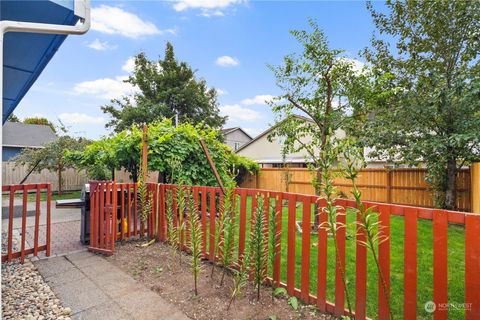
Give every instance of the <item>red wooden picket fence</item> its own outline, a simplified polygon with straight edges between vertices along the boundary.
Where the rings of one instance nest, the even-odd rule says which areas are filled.
[[[158,188],[158,184],[148,184],[149,195],[152,200],[152,211],[148,216],[148,221],[146,225],[140,221],[138,209],[138,186],[134,183],[116,183],[112,181],[92,181],[89,183],[90,193],[90,241],[89,248],[91,251],[109,255],[113,254],[116,240],[122,240],[126,239],[147,233],[148,237],[152,238],[155,232],[153,227],[156,216],[157,210],[153,210],[156,206],[158,196],[153,196]]]
[[[282,225],[287,223],[286,248],[281,244],[276,248],[281,252],[286,251],[286,261],[282,261],[282,254],[276,255],[276,259],[268,281],[285,288],[289,295],[296,296],[306,303],[315,304],[319,310],[339,316],[349,314],[346,309],[345,290],[341,275],[345,271],[347,237],[345,228],[338,228],[337,233],[337,243],[340,262],[343,270],[335,262],[334,301],[327,301],[327,243],[329,236],[326,230],[320,228],[316,242],[318,264],[316,272],[317,286],[312,295],[310,285],[312,236],[311,232],[312,212],[317,204],[320,223],[327,222],[327,215],[320,209],[326,204],[318,196],[252,189],[236,188],[235,196],[238,213],[238,257],[242,256],[250,230],[247,229],[258,205],[264,205],[264,213],[267,217],[274,209],[277,213],[287,204],[288,215],[286,220],[282,219],[282,214],[277,216],[277,232],[282,232]],[[387,240],[378,244],[378,257],[381,271],[385,281],[388,297],[385,296],[381,281],[378,281],[378,302],[377,309],[378,319],[389,319],[388,301],[391,283],[390,221],[392,216],[402,216],[404,220],[403,314],[405,319],[415,319],[418,314],[417,304],[418,284],[419,271],[426,272],[418,269],[418,228],[419,220],[431,220],[433,232],[433,302],[438,306],[448,306],[448,224],[463,225],[465,232],[465,273],[464,286],[466,319],[480,319],[480,215],[460,212],[381,203],[365,202],[366,207],[375,207],[379,215],[380,231]],[[166,208],[165,193],[169,190],[175,194],[176,186],[163,184],[148,184],[149,192],[153,205],[145,225],[139,221],[137,206],[138,191],[135,184],[111,184],[105,184],[105,190],[112,190],[112,194],[122,193],[121,201],[113,195],[108,196],[113,206],[112,213],[117,211],[116,205],[120,207],[118,216],[110,220],[110,226],[117,225],[117,229],[112,231],[109,237],[104,236],[103,250],[113,250],[114,239],[128,239],[144,232],[151,238],[155,237],[161,241],[166,240],[167,223],[165,214]],[[220,188],[214,187],[195,186],[191,188],[199,212],[203,233],[203,254],[205,259],[214,261],[215,220],[219,202],[223,199]],[[365,240],[365,235],[358,227],[356,235],[355,266],[354,315],[356,319],[367,319],[367,248],[360,243]],[[297,253],[297,206],[300,202],[302,209],[301,250]],[[434,319],[448,319],[448,308],[437,308],[433,313]],[[347,199],[339,199],[336,204],[344,208],[355,208],[355,202]],[[296,255],[301,254],[300,280],[298,284],[295,277],[297,265]],[[286,263],[286,281],[281,281],[281,265]],[[346,223],[346,214],[340,214],[337,219],[339,223]],[[263,195],[265,200],[264,204],[257,204],[257,194]],[[183,248],[188,238],[188,229],[182,238]],[[93,196],[94,201],[102,208],[101,199],[97,199]],[[174,218],[176,224],[180,216],[177,212]],[[251,205],[247,206],[247,198],[250,198]],[[175,200],[173,206],[176,211]]]
[[[2,238],[2,242],[6,242],[6,254],[2,254],[2,262],[11,261],[19,257],[22,264],[26,256],[32,254],[37,257],[39,252],[45,251],[46,256],[50,256],[50,239],[51,211],[50,207],[51,199],[51,184],[24,184],[22,185],[2,185],[2,196],[8,196],[8,201],[9,215],[7,220],[8,226],[6,229],[6,239]],[[15,251],[13,241],[15,198],[15,194],[22,194],[21,207],[22,212],[21,221],[21,225],[19,229],[21,237],[19,246]],[[27,232],[27,217],[28,201],[29,194],[35,194],[35,214],[33,230],[33,246],[27,248],[26,238]],[[46,192],[46,200],[47,204],[46,208],[45,235],[44,244],[39,244],[42,239],[39,239],[40,227],[42,223],[41,218],[42,213],[41,210],[41,193]]]

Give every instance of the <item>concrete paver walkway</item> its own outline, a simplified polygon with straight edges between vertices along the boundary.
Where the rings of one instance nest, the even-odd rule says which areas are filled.
[[[72,319],[119,319],[140,319],[145,320],[152,319],[187,320],[187,316],[166,301],[158,295],[134,280],[131,276],[114,266],[101,256],[86,251],[48,259],[44,259],[34,262],[40,272],[65,307],[70,307],[72,311]]]

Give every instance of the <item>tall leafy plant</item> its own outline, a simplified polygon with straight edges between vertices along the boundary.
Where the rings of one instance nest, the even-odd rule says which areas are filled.
[[[250,247],[251,253],[251,263],[254,285],[256,289],[257,300],[260,300],[260,289],[267,276],[266,271],[268,261],[267,238],[265,234],[265,229],[267,226],[268,221],[266,221],[264,213],[264,204],[265,198],[261,195],[257,195],[257,201],[258,205],[256,209],[253,221]]]
[[[234,208],[229,212],[225,214],[222,233],[223,232],[222,238],[219,244],[221,249],[219,259],[219,261],[224,268],[223,271],[220,283],[221,287],[223,285],[224,279],[227,269],[231,265],[233,257],[233,251],[235,243],[235,231],[237,224],[236,214],[235,205],[235,199],[231,199],[232,203],[231,207]]]
[[[201,261],[202,253],[201,255],[202,237],[202,230],[198,214],[198,209],[190,191],[187,195],[188,201],[188,223],[190,234],[188,245],[191,255],[191,269],[194,279],[194,289],[195,295],[198,295],[198,276],[202,269]]]
[[[149,193],[148,187],[146,179],[147,174],[143,172],[143,166],[141,166],[140,175],[140,179],[138,183],[139,201],[139,206],[140,220],[143,226],[144,226],[147,221],[150,214],[152,210],[152,199]],[[143,235],[143,228],[142,226],[142,237]]]
[[[177,223],[174,229],[175,237],[179,250],[183,249],[183,240],[184,232],[186,224],[185,219],[185,212],[187,207],[185,187],[180,180],[176,190],[176,194],[177,212],[173,213],[177,215]],[[179,263],[181,263],[181,253],[179,256]]]
[[[338,220],[339,215],[346,215],[345,208],[336,205],[337,195],[336,189],[333,183],[333,174],[332,170],[334,166],[340,150],[339,145],[334,142],[329,142],[322,151],[321,171],[322,173],[322,196],[326,201],[326,206],[321,208],[322,212],[327,215],[328,220],[319,226],[331,234],[334,244],[336,265],[340,271],[341,278],[343,283],[348,310],[350,315],[352,314],[352,307],[348,287],[348,283],[345,272],[345,267],[342,262],[340,256],[337,238],[337,234],[340,229],[346,228],[346,225]]]
[[[280,252],[279,248],[281,243],[281,233],[278,227],[277,217],[282,214],[282,211],[276,211],[274,208],[271,215],[269,215],[268,228],[268,258],[269,266],[273,273],[275,261]],[[272,301],[274,300],[274,296],[275,290],[272,290]],[[275,288],[277,284],[273,282],[273,287]],[[282,206],[279,207],[282,208]]]
[[[346,161],[344,170],[345,178],[349,179],[352,183],[352,188],[351,192],[355,200],[356,204],[355,210],[360,219],[356,221],[358,233],[364,234],[366,241],[359,241],[372,254],[379,277],[385,299],[389,307],[390,319],[393,319],[393,315],[391,307],[390,297],[386,282],[385,276],[380,267],[377,249],[380,244],[388,240],[388,236],[383,231],[379,221],[379,214],[374,211],[374,207],[365,208],[366,207],[361,198],[362,194],[357,185],[358,172],[358,168],[363,166],[361,150],[352,145],[348,145],[344,152]]]
[[[177,252],[179,248],[177,240],[177,234],[174,219],[173,199],[174,199],[173,195],[173,191],[169,189],[165,190],[166,204],[166,223],[167,227],[166,234],[167,240],[170,245],[171,251],[172,265],[175,261]]]
[[[224,224],[229,222],[229,218],[232,214],[233,198],[233,184],[226,185],[223,201],[220,201],[219,215],[215,222],[215,228],[216,232],[214,238],[214,260],[212,266],[211,273],[211,277],[213,277],[214,270],[216,263],[217,257],[219,253],[221,245],[223,247],[225,243],[222,239],[225,234],[226,225]],[[222,252],[223,259],[225,257]],[[211,215],[216,213],[210,213]],[[222,263],[220,260],[218,262]]]
[[[231,294],[227,310],[229,310],[231,306],[235,299],[241,295],[241,291],[243,287],[247,285],[249,277],[250,268],[251,262],[251,258],[250,241],[247,241],[244,252],[240,257],[238,265],[238,269],[232,271],[234,272],[233,280],[233,285]]]
[[[350,93],[347,89],[356,78],[357,74],[354,70],[354,64],[342,50],[332,49],[325,34],[314,20],[310,19],[309,24],[311,30],[295,30],[289,31],[300,45],[302,52],[286,55],[282,64],[278,66],[270,66],[282,94],[274,99],[270,104],[279,121],[269,138],[272,140],[276,138],[282,142],[283,151],[285,155],[299,152],[308,155],[306,162],[310,164],[309,168],[316,174],[312,182],[316,195],[321,195],[322,175],[321,164],[324,160],[322,151],[328,143],[344,125],[348,116],[351,103],[349,97]]]

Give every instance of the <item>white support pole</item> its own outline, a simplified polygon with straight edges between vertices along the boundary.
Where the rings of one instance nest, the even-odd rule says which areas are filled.
[[[2,130],[0,130],[0,156],[3,164],[3,51],[4,49],[3,44],[4,34],[8,32],[37,33],[46,34],[71,35],[80,35],[85,33],[89,30],[91,22],[90,15],[90,0],[75,0],[74,7],[75,13],[79,16],[81,16],[81,23],[74,26],[70,26],[51,24],[25,22],[4,20],[0,21],[0,113],[2,116]],[[3,170],[0,170],[0,189],[3,185]],[[0,216],[2,213],[2,208],[0,205]]]

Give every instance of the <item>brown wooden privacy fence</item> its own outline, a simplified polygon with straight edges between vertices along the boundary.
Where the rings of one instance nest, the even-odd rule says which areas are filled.
[[[367,267],[367,249],[361,244],[366,236],[359,227],[354,237],[355,251],[347,251],[347,228],[338,228],[337,235],[338,253],[342,268],[336,263],[328,265],[332,257],[327,251],[329,238],[326,230],[320,229],[314,238],[309,227],[315,214],[315,204],[318,204],[320,222],[327,222],[328,216],[320,210],[325,204],[323,199],[310,195],[251,189],[237,188],[235,192],[238,222],[236,256],[241,257],[249,237],[251,221],[258,206],[263,205],[266,218],[274,211],[282,213],[277,220],[276,231],[281,233],[282,240],[277,248],[280,253],[276,258],[273,269],[269,271],[269,282],[286,288],[289,294],[297,297],[307,303],[315,304],[320,311],[332,313],[338,316],[346,314],[344,285],[341,276],[342,271],[355,279],[354,310],[356,319],[367,319],[367,277],[374,276]],[[419,279],[433,270],[433,301],[437,307],[433,314],[435,319],[446,319],[450,316],[448,307],[449,299],[448,289],[449,283],[448,262],[448,229],[450,224],[461,225],[464,244],[464,279],[459,281],[464,283],[465,319],[480,319],[480,242],[478,238],[480,231],[480,215],[435,209],[371,202],[365,202],[368,207],[374,206],[378,210],[381,232],[388,238],[378,246],[378,258],[381,271],[386,281],[387,295],[391,293],[391,278],[402,282],[403,307],[401,311],[406,319],[414,319],[419,315],[418,297],[426,288],[418,287]],[[116,226],[108,236],[103,237],[104,249],[113,251],[114,239],[127,239],[142,233],[165,242],[167,229],[165,192],[175,192],[178,187],[171,185],[149,184],[150,197],[155,202],[145,224],[140,222],[136,202],[138,191],[134,184],[124,184],[106,183],[95,190],[110,190],[112,194],[106,196],[113,207],[99,212],[117,212],[117,218],[113,218],[109,223]],[[218,206],[222,199],[220,188],[196,186],[191,188],[199,212],[203,235],[203,257],[211,261],[216,260],[214,247]],[[404,223],[402,233],[403,253],[391,252],[391,221],[394,216],[403,217]],[[376,311],[379,319],[389,319],[389,305],[379,280]],[[432,234],[431,248],[419,247],[420,227],[421,221],[429,221]],[[429,249],[433,250],[433,261],[427,270],[418,270],[419,253]],[[338,222],[344,224],[347,220],[346,208],[355,208],[355,201],[342,199],[335,203],[341,207]],[[403,262],[403,271],[400,277],[391,277],[391,259]],[[328,282],[329,268],[334,268],[333,299],[327,299]],[[354,274],[347,274],[345,267],[347,259],[355,262]],[[174,224],[185,214],[179,213],[174,202]],[[263,204],[256,203],[258,193],[266,197]],[[454,261],[457,272],[463,271],[461,262]],[[188,233],[188,228],[180,246],[185,249]],[[301,235],[296,226],[296,220],[302,220]],[[111,200],[114,195],[121,193],[121,199]],[[103,203],[100,198],[94,201],[101,208]],[[318,262],[313,271],[311,267],[316,258]],[[312,288],[312,280],[316,281],[316,286]],[[107,222],[102,222],[103,228],[107,227]],[[420,301],[422,310],[425,301]],[[94,239],[98,244],[101,239]],[[115,219],[122,221],[116,224]]]
[[[50,256],[50,235],[51,213],[50,205],[51,199],[51,188],[50,184],[25,184],[23,185],[2,185],[2,196],[6,195],[8,199],[8,214],[6,238],[3,238],[4,232],[2,232],[2,243],[6,243],[6,253],[2,253],[2,263],[6,261],[10,261],[16,258],[20,258],[22,264],[26,256],[30,254],[37,256],[39,252],[46,251],[46,256]],[[29,203],[29,193],[34,192],[34,214],[33,237],[33,247],[26,248],[27,223],[27,211]],[[18,205],[15,204],[15,198],[21,195],[21,217],[17,218],[17,222],[21,220],[20,227],[16,227],[15,229],[20,231],[21,236],[20,243],[15,245],[13,237],[14,229],[15,209]],[[46,193],[46,220],[44,224],[46,229],[44,243],[45,244],[39,245],[39,228],[42,223],[41,198],[42,193]]]
[[[433,196],[428,184],[425,182],[426,169],[416,168],[378,169],[368,168],[361,170],[357,181],[358,186],[362,192],[363,199],[370,201],[391,203],[427,207],[434,207]],[[312,172],[305,168],[261,168],[259,175],[248,175],[244,180],[241,187],[306,194],[314,194],[314,190],[312,184]],[[459,173],[457,179],[457,205],[459,210],[468,212],[471,211],[471,196],[470,169],[462,169]],[[341,192],[346,196],[350,196],[351,186],[351,181],[340,178],[335,178],[334,183]],[[290,182],[287,187],[286,181],[287,173],[289,176]]]
[[[27,175],[30,171],[27,165],[19,165],[11,161],[9,162],[2,162],[2,185],[6,185],[19,184]],[[63,191],[79,190],[83,188],[84,184],[88,182],[88,179],[86,170],[78,170],[71,168],[67,168],[62,173],[63,184],[62,185]],[[44,169],[39,172],[32,172],[24,183],[29,184],[35,184],[50,183],[52,191],[58,191],[58,176],[57,172]]]

